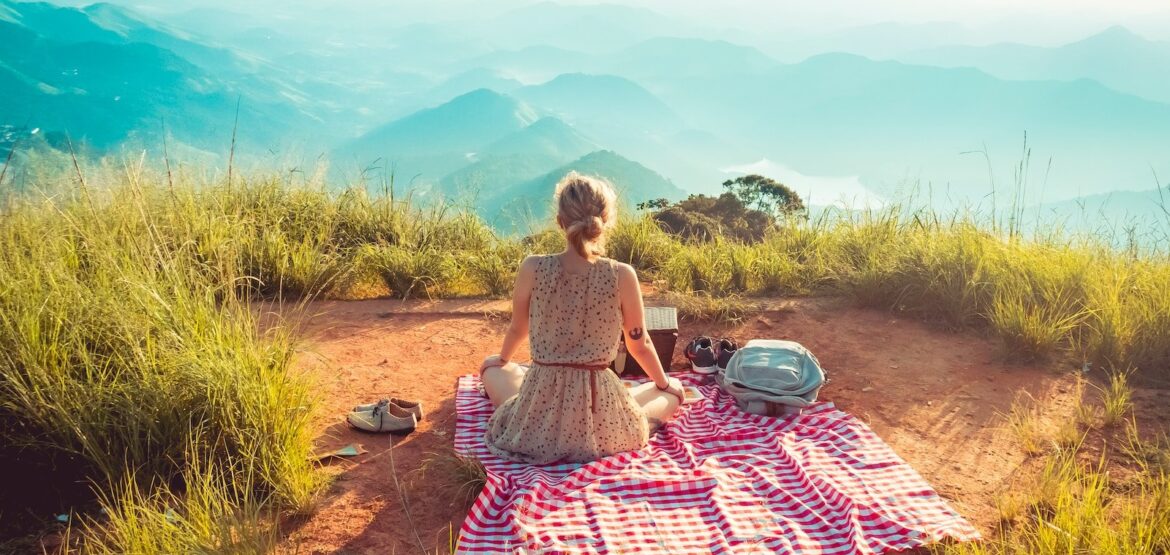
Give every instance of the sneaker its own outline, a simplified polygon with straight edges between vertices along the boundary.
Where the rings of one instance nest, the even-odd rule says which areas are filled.
[[[393,397],[389,399],[383,399],[376,403],[354,406],[353,412],[371,411],[377,405],[385,403],[391,404],[408,411],[414,414],[418,422],[424,419],[424,415],[421,401],[410,401]]]
[[[347,417],[347,422],[351,427],[363,431],[377,433],[410,433],[417,427],[417,420],[413,413],[392,404],[387,400],[382,400],[368,411],[359,411],[351,412]]]
[[[699,336],[690,342],[684,351],[684,355],[691,362],[692,368],[695,372],[702,374],[711,374],[717,372],[717,360],[712,339],[704,336]]]
[[[367,412],[373,410],[377,406],[382,405],[386,405],[390,403],[390,399],[381,399],[374,403],[358,405],[353,407],[352,412]]]
[[[717,347],[717,365],[719,369],[723,369],[725,370],[730,360],[738,348],[737,342],[732,338],[723,338],[719,340]]]

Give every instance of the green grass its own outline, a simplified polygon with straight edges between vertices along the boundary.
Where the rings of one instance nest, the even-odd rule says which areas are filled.
[[[648,216],[625,215],[607,240],[610,256],[635,266],[642,278],[659,282],[672,291],[714,297],[843,294],[862,305],[903,312],[946,327],[986,329],[1001,340],[1005,356],[1022,361],[1044,359],[1064,351],[1106,367],[1135,367],[1141,372],[1170,378],[1170,263],[1165,252],[1116,251],[1108,238],[1068,237],[1046,232],[1029,241],[981,223],[975,215],[959,213],[947,218],[895,206],[873,211],[828,213],[816,220],[789,219],[756,244],[745,244],[720,237],[708,243],[687,243],[660,230]],[[374,288],[398,297],[508,296],[518,263],[525,255],[563,249],[563,238],[551,228],[521,240],[499,237],[469,213],[356,190],[330,191],[323,188],[286,186],[277,179],[255,178],[231,189],[151,186],[144,180],[132,195],[125,185],[108,200],[129,210],[135,194],[166,245],[185,240],[189,253],[219,284],[235,279],[234,287],[263,298],[354,297]]]
[[[1039,412],[1035,399],[1028,395],[1015,398],[1009,413],[999,415],[1005,422],[1008,428],[1016,437],[1026,454],[1035,455],[1042,453],[1045,448],[1044,440],[1039,425]]]
[[[1110,376],[1108,385],[1100,389],[1102,408],[1102,421],[1105,426],[1112,426],[1123,421],[1132,408],[1132,392],[1128,384],[1127,373],[1115,371]]]
[[[310,463],[311,436],[308,424],[312,403],[309,385],[290,371],[297,341],[288,325],[261,330],[248,296],[261,277],[246,275],[251,237],[238,233],[245,210],[229,203],[237,194],[188,191],[176,199],[132,180],[112,190],[21,199],[0,224],[0,426],[6,430],[0,460],[21,462],[32,474],[4,479],[44,481],[43,496],[83,499],[77,492],[93,485],[95,502],[81,503],[81,510],[104,506],[111,518],[88,526],[82,518],[74,531],[88,538],[86,550],[100,553],[250,551],[246,546],[230,547],[244,525],[248,536],[278,513],[310,510],[322,482]],[[165,504],[181,525],[161,524],[156,515]],[[264,507],[266,520],[251,518]]]
[[[1020,398],[1005,418],[1026,451],[1032,454],[1043,454],[1041,470],[996,498],[999,526],[982,541],[967,544],[934,546],[933,553],[952,555],[1049,555],[1087,553],[1112,555],[1170,552],[1170,443],[1163,432],[1153,440],[1143,439],[1134,420],[1130,420],[1123,442],[1113,435],[1102,454],[1091,460],[1082,450],[1089,430],[1096,428],[1096,413],[1078,412],[1077,418],[1059,421],[1046,437],[1038,431],[1036,403],[1024,403]],[[1123,373],[1114,373],[1109,386],[1101,391],[1105,413],[1115,412],[1110,403],[1128,408],[1128,390]]]
[[[722,324],[739,325],[749,316],[759,312],[759,307],[754,303],[737,295],[719,296],[714,296],[703,293],[691,294],[669,293],[664,296],[663,301],[667,305],[676,307],[680,317],[685,320]]]
[[[1086,553],[1116,555],[1167,553],[1170,548],[1170,475],[1163,473],[1142,473],[1124,483],[1116,481],[1105,462],[1085,463],[1073,448],[1055,453],[1046,460],[1043,468],[1026,487],[1003,496],[997,504],[1000,518],[1000,527],[981,542],[939,546],[932,550],[936,553],[951,555],[1048,555]]]

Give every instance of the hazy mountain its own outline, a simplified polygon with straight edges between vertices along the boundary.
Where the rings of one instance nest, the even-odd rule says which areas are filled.
[[[720,40],[676,37],[652,37],[622,49],[601,53],[588,53],[578,50],[542,45],[536,45],[514,50],[504,50],[462,61],[456,66],[462,68],[489,68],[511,75],[524,77],[527,81],[546,81],[559,74],[606,74],[624,77],[643,85],[651,84],[660,79],[699,77],[713,73],[721,75],[760,72],[775,68],[779,63],[757,49]]]
[[[655,170],[686,191],[714,192],[727,170],[766,161],[785,169],[797,191],[814,187],[801,176],[845,180],[881,195],[918,184],[959,198],[978,199],[1011,185],[1027,131],[1035,195],[1056,199],[1145,186],[1151,168],[1170,175],[1170,76],[1167,46],[1118,29],[1052,49],[1011,44],[939,48],[946,44],[982,44],[991,37],[952,23],[866,25],[823,35],[807,30],[759,32],[722,29],[627,5],[534,4],[523,7],[464,5],[467,13],[420,1],[390,6],[368,0],[342,5],[308,2],[249,4],[220,1],[197,8],[159,0],[119,0],[77,9],[0,0],[0,131],[13,138],[38,127],[57,138],[63,130],[99,146],[157,143],[163,120],[175,139],[208,151],[226,152],[239,99],[241,150],[264,155],[307,136],[306,155],[331,149],[334,168],[394,165],[399,180],[425,191],[478,191],[492,195],[547,176],[600,149]],[[832,50],[902,60],[877,61]]]
[[[174,27],[154,22],[127,9],[108,3],[97,3],[84,8],[83,12],[92,22],[113,33],[123,42],[140,42],[154,45],[170,51],[199,66],[219,72],[228,71],[245,74],[257,71],[262,64],[257,58],[246,59],[240,52],[213,46],[200,42],[189,34]]]
[[[1094,79],[1116,90],[1163,102],[1170,102],[1170,43],[1150,41],[1122,27],[1113,27],[1093,36],[1055,48],[1038,47],[1019,44],[998,44],[984,47],[948,46],[903,54],[900,59],[908,62],[947,67],[975,67],[1001,78],[1017,80],[1072,80],[1084,78]]]
[[[504,137],[483,149],[483,155],[488,156],[521,155],[538,154],[553,159],[561,159],[563,163],[577,158],[597,149],[598,145],[558,118],[552,117],[543,117],[525,128]]]
[[[670,106],[638,84],[625,78],[609,75],[566,74],[541,85],[519,89],[515,93],[539,108],[548,110],[563,118],[606,148],[658,169],[686,190],[700,190],[721,177],[718,168],[743,160],[728,155],[728,143],[711,132],[692,126]],[[694,149],[690,138],[701,137],[709,144],[723,145],[713,150]]]
[[[482,200],[479,205],[481,215],[498,228],[524,231],[531,227],[545,225],[549,216],[556,183],[570,171],[604,178],[614,185],[623,207],[630,208],[640,202],[657,198],[678,199],[684,197],[685,193],[661,175],[638,163],[627,159],[611,151],[596,151],[527,182],[518,183]]]
[[[598,149],[599,146],[559,119],[552,117],[546,117],[485,147],[475,157],[475,162],[448,175],[441,180],[440,189],[445,195],[456,198],[469,196],[488,198],[518,183],[532,179]]]
[[[521,82],[501,71],[484,68],[476,68],[455,75],[446,79],[439,85],[426,91],[422,96],[429,99],[433,102],[439,101],[444,102],[470,91],[481,89],[489,89],[501,93],[508,94],[523,86]]]
[[[165,126],[175,141],[218,152],[227,152],[235,121],[237,101],[240,106],[238,139],[241,146],[260,153],[314,136],[326,141],[321,125],[328,108],[260,60],[191,40],[185,33],[148,20],[126,9],[108,4],[97,4],[81,9],[56,7],[45,3],[22,3],[0,0],[0,72],[5,86],[0,89],[0,124],[26,124],[44,129],[50,138],[62,131],[102,149],[133,137],[142,147],[161,151],[159,139]]]
[[[787,61],[796,62],[817,54],[838,52],[855,54],[877,59],[891,58],[909,52],[946,45],[959,44],[979,44],[985,41],[979,32],[960,24],[951,22],[909,23],[895,22],[883,22],[851,27],[798,40],[786,40],[782,37],[774,43],[770,50]]]
[[[481,32],[488,34],[499,44],[514,48],[542,44],[566,49],[597,53],[613,51],[653,37],[692,32],[698,28],[692,23],[644,8],[614,4],[562,4],[551,2],[541,2],[509,11],[480,25]]]
[[[609,126],[657,131],[666,129],[676,130],[682,127],[681,118],[662,101],[637,84],[627,79],[611,75],[592,75],[576,73],[560,75],[545,83],[516,90],[514,94],[532,104],[547,110],[574,124],[602,123]]]
[[[523,86],[521,82],[498,70],[480,67],[452,75],[436,85],[432,86],[418,79],[418,75],[411,75],[399,80],[400,84],[404,81],[410,82],[406,93],[382,98],[383,102],[378,105],[378,115],[374,115],[373,110],[368,110],[367,123],[374,118],[380,118],[384,121],[397,119],[426,108],[449,101],[466,93],[481,89],[486,89],[505,94],[509,94]],[[362,125],[359,129],[367,131],[374,125]]]
[[[439,106],[420,111],[377,128],[344,146],[334,159],[340,163],[355,163],[361,169],[379,160],[397,167],[399,176],[410,179],[417,175],[425,181],[436,181],[443,176],[473,161],[480,149],[514,132],[521,130],[538,119],[537,112],[530,106],[512,97],[486,89],[479,89],[460,96]]]
[[[1117,191],[1031,206],[1024,210],[1022,216],[1027,228],[1039,228],[1042,232],[1055,228],[1080,232],[1090,232],[1113,238],[1115,244],[1123,246],[1128,242],[1143,244],[1163,240],[1170,231],[1170,187],[1140,191]]]
[[[460,61],[455,64],[457,68],[489,69],[502,73],[522,78],[529,82],[541,82],[552,78],[559,74],[590,71],[596,64],[596,56],[575,50],[543,45],[534,45],[514,50],[502,50]]]
[[[3,3],[6,15],[0,25],[0,123],[42,128],[51,138],[54,133],[69,133],[75,141],[83,140],[99,148],[112,146],[136,134],[145,139],[160,134],[165,120],[168,129],[186,141],[203,146],[213,143],[227,147],[233,122],[236,97],[226,85],[170,51],[149,44],[129,42],[95,24],[85,12],[39,4]],[[252,137],[277,142],[277,136],[265,133],[273,127],[264,123],[272,113],[253,109],[241,114],[242,123],[260,127]],[[85,42],[66,42],[71,33],[89,40]],[[275,107],[274,112],[289,112],[287,108]],[[49,31],[49,36],[40,34],[37,29]]]
[[[713,74],[728,75],[763,72],[777,67],[779,63],[756,48],[732,43],[722,40],[707,40],[694,38],[658,37],[640,43],[605,57],[599,62],[606,71],[648,82],[665,78],[709,76]]]
[[[957,195],[979,198],[991,188],[987,165],[980,155],[960,154],[987,148],[994,164],[1002,169],[1018,161],[1025,131],[1038,161],[1053,155],[1052,191],[1097,192],[1119,187],[1137,187],[1146,181],[1151,163],[1162,163],[1170,141],[1170,107],[1113,91],[1093,81],[1006,81],[972,69],[951,69],[882,62],[851,55],[837,54],[819,56],[759,74],[711,75],[701,78],[659,80],[660,97],[691,120],[692,125],[745,146],[743,163],[765,157],[782,162],[808,175],[860,175],[869,186],[894,184],[904,179],[942,186],[951,183]],[[1011,178],[1000,175],[1000,186]]]

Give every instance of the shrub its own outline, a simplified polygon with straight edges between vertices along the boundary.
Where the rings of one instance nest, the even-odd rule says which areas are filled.
[[[424,295],[429,298],[439,295],[454,282],[459,272],[454,253],[431,247],[417,249],[400,246],[381,246],[369,245],[362,250],[360,256],[362,263],[382,279],[393,295],[403,299]]]
[[[679,246],[671,236],[659,229],[652,218],[643,215],[643,217],[623,219],[611,232],[607,240],[607,255],[615,260],[629,264],[640,274],[652,275],[662,269],[671,255]]]
[[[520,264],[523,260],[525,255],[522,245],[516,241],[501,241],[498,245],[466,257],[463,264],[468,276],[481,292],[489,296],[500,297],[508,295],[512,290]]]
[[[260,296],[269,298],[282,297],[297,298],[327,294],[338,288],[342,279],[349,269],[346,260],[329,246],[327,235],[309,236],[297,240],[291,236],[272,230],[265,230],[247,238],[242,245],[242,270],[249,279],[243,284],[253,289]]]

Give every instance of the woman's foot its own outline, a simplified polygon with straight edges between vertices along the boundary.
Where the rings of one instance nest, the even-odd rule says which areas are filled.
[[[489,398],[496,407],[518,393],[529,367],[510,362],[502,366],[492,366],[484,368],[481,377],[481,382],[485,396]]]

